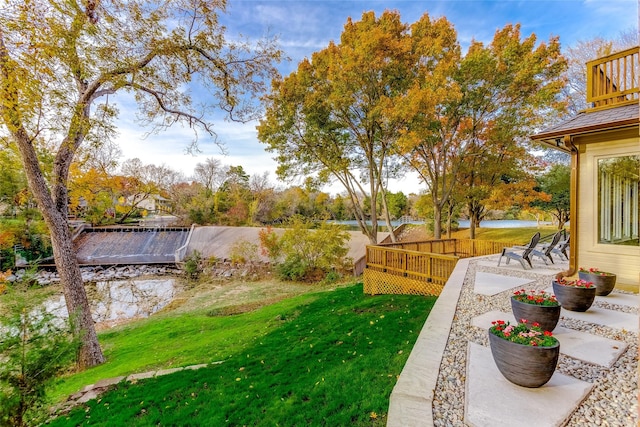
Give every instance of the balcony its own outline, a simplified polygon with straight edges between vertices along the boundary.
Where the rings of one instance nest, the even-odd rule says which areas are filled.
[[[639,102],[639,80],[640,68],[639,47],[629,49],[587,62],[587,101],[590,106],[586,111],[595,111]]]

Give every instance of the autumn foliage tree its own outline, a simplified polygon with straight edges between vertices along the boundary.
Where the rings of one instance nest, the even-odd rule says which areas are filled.
[[[540,190],[550,195],[550,197],[545,199],[541,199],[535,202],[534,206],[538,207],[546,211],[550,211],[552,215],[558,221],[558,229],[562,229],[570,219],[570,179],[571,171],[569,166],[562,164],[554,164],[547,171],[537,179]]]
[[[253,118],[256,111],[252,96],[263,89],[265,80],[277,74],[272,63],[280,58],[280,52],[270,40],[253,43],[227,40],[217,18],[225,8],[225,0],[169,0],[161,2],[149,2],[145,0],[103,0],[99,2],[75,0],[6,0],[0,13],[0,131],[19,152],[29,186],[50,231],[57,270],[60,276],[69,313],[76,321],[73,326],[74,333],[83,340],[78,362],[81,367],[96,365],[104,360],[97,338],[67,222],[69,172],[72,161],[83,144],[113,137],[115,130],[113,126],[118,111],[110,100],[116,94],[129,93],[138,105],[141,121],[157,132],[177,122],[215,138],[211,121],[213,110],[224,112],[230,119],[241,120]],[[43,174],[43,159],[38,150],[46,144],[53,158],[53,169],[50,175]],[[189,91],[194,84],[205,98],[197,98]]]
[[[559,40],[552,38],[546,43],[538,43],[535,34],[521,40],[520,26],[509,25],[495,33],[492,43],[485,45],[479,42],[473,42],[464,57],[451,56],[455,62],[441,69],[446,91],[438,97],[430,95],[435,90],[427,84],[417,88],[414,96],[408,98],[407,104],[422,103],[423,107],[414,109],[406,131],[400,140],[400,149],[406,159],[424,179],[429,188],[434,207],[434,237],[440,238],[442,213],[455,186],[465,186],[467,193],[465,197],[473,221],[479,222],[482,210],[481,201],[489,196],[493,186],[504,181],[503,176],[514,175],[514,171],[525,169],[531,161],[527,152],[526,137],[547,113],[563,107],[556,98],[565,83],[561,76],[567,64],[560,52]],[[424,90],[426,97],[419,96]],[[433,104],[425,103],[424,98]]]
[[[338,181],[344,188],[351,202],[360,228],[373,244],[377,242],[378,216],[378,194],[385,200],[387,179],[397,173],[394,149],[399,123],[392,115],[395,99],[407,91],[410,84],[409,71],[416,59],[412,52],[412,37],[409,27],[401,22],[397,12],[385,12],[378,18],[373,12],[363,13],[361,21],[347,20],[339,44],[331,42],[327,48],[313,54],[312,58],[303,60],[296,71],[285,78],[273,81],[271,94],[265,99],[267,111],[258,128],[258,137],[276,157],[279,166],[276,174],[282,178],[306,177],[316,175],[321,179]],[[368,213],[364,206],[364,198],[369,196]]]

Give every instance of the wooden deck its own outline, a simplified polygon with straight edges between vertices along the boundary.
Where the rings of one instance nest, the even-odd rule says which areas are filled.
[[[639,47],[629,49],[587,62],[587,101],[592,106],[586,111],[593,111],[625,105],[639,102],[639,87],[640,62]]]

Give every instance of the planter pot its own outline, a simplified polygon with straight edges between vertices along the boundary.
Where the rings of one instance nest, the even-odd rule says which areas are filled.
[[[596,287],[596,296],[605,296],[611,293],[615,286],[616,280],[616,274],[611,274],[603,275],[590,273],[586,272],[579,272],[579,278],[593,283]]]
[[[549,347],[539,347],[529,346],[511,342],[501,338],[489,332],[489,338],[491,350],[494,360],[499,370],[506,379],[515,384],[523,387],[536,388],[546,384],[551,378],[555,370],[558,361],[560,346],[558,341],[555,346]]]
[[[553,290],[557,300],[558,300],[563,308],[572,311],[583,312],[589,309],[593,302],[596,295],[596,288],[595,286],[588,288],[583,288],[571,286],[565,286],[560,284],[556,281],[553,281]]]
[[[526,319],[529,324],[536,322],[540,324],[540,328],[544,331],[552,331],[557,325],[560,315],[561,309],[560,305],[552,306],[544,306],[525,303],[519,301],[512,296],[511,301],[512,310],[517,322],[521,322],[521,319]]]

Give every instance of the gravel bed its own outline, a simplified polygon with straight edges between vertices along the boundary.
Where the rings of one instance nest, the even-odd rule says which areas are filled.
[[[553,275],[537,274],[533,271],[505,270],[478,264],[478,260],[471,260],[466,274],[446,347],[444,351],[433,402],[433,417],[435,426],[464,426],[464,396],[468,340],[488,347],[487,330],[471,326],[472,318],[492,310],[511,312],[510,299],[512,289],[492,296],[481,295],[473,293],[473,282],[477,271],[531,279],[535,282],[526,285],[526,289],[540,290],[549,288]],[[627,331],[623,331],[562,317],[558,325],[568,328],[626,342],[629,346],[611,368],[592,364],[561,354],[558,364],[557,371],[594,384],[594,388],[566,422],[565,426],[638,426],[638,420],[638,371],[638,334]],[[595,305],[604,308],[614,308],[618,311],[637,314],[637,308],[614,305],[596,301]]]

